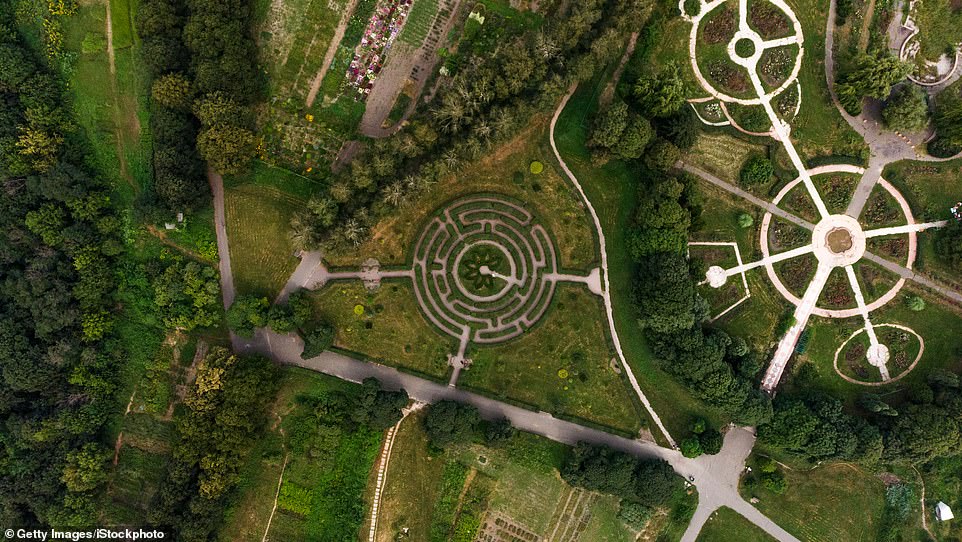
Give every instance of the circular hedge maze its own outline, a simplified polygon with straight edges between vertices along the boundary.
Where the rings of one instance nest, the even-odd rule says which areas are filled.
[[[428,319],[444,332],[461,340],[461,357],[469,341],[492,344],[515,338],[534,325],[546,312],[554,292],[558,268],[556,251],[548,232],[521,203],[501,195],[472,195],[451,202],[437,212],[421,233],[414,249],[412,277],[419,306]]]

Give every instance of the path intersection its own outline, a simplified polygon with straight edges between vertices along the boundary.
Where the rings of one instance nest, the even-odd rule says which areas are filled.
[[[762,106],[771,124],[770,135],[782,144],[799,176],[785,186],[771,202],[767,202],[687,164],[681,163],[680,167],[764,209],[759,244],[764,258],[725,269],[719,266],[709,267],[703,282],[713,288],[723,287],[729,278],[762,266],[780,294],[796,307],[789,328],[779,340],[762,380],[762,389],[773,394],[812,314],[832,319],[860,316],[869,344],[865,355],[869,364],[877,369],[883,384],[907,373],[893,377],[889,370],[889,348],[879,338],[870,314],[894,299],[907,280],[916,277],[911,270],[917,253],[917,232],[945,226],[945,221],[917,223],[905,198],[880,175],[886,164],[896,159],[918,156],[915,149],[906,150],[906,142],[896,143],[890,138],[874,138],[868,142],[872,150],[872,158],[868,168],[839,164],[810,168],[806,166],[790,137],[791,125],[776,112],[773,101],[794,84],[799,89],[798,102],[803,101],[797,81],[805,48],[801,25],[793,10],[782,0],[770,0],[791,21],[792,35],[774,40],[763,39],[748,23],[749,0],[714,0],[700,2],[697,13],[686,13],[684,0],[678,7],[692,25],[689,41],[690,61],[697,80],[710,97],[724,103]],[[755,93],[754,98],[734,97],[719,90],[703,75],[698,65],[699,29],[703,20],[714,11],[729,3],[738,3],[738,29],[726,47],[730,60],[746,70]],[[867,303],[853,266],[863,259],[874,261],[881,259],[866,251],[868,238],[908,236],[908,256],[899,279],[893,288],[871,303]],[[829,173],[850,173],[860,175],[861,179],[844,214],[830,214],[813,180],[814,176]],[[907,223],[903,226],[865,230],[859,219],[870,195],[877,185],[887,192],[898,202]],[[764,51],[790,45],[798,46],[791,75],[773,90],[767,90],[759,74],[759,62]],[[802,296],[798,297],[785,287],[775,271],[774,263],[814,254],[817,267]],[[811,231],[811,243],[772,255],[768,240],[773,214]],[[817,304],[835,267],[843,269],[856,302],[856,307],[847,309],[823,309]],[[812,224],[780,208],[778,203],[800,183],[817,210],[818,221]],[[869,131],[866,121],[859,122],[838,106],[847,121],[865,136]],[[827,46],[826,74],[832,74],[832,53]],[[828,27],[833,30],[833,18],[830,13]],[[704,98],[692,100],[693,104],[705,102]]]

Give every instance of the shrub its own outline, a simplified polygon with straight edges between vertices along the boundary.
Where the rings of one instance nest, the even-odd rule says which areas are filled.
[[[700,441],[697,436],[692,436],[683,440],[680,447],[683,455],[688,458],[693,458],[703,454]]]
[[[741,170],[740,177],[741,184],[748,186],[764,184],[770,181],[774,173],[774,166],[770,160],[761,156],[755,156],[748,159],[743,166]]]
[[[334,326],[326,322],[319,322],[314,328],[308,331],[303,335],[304,345],[304,349],[301,355],[302,359],[310,359],[329,349],[333,345],[336,332]]]
[[[751,228],[754,224],[754,218],[750,215],[746,213],[739,214],[737,219],[739,227],[745,229]]]
[[[634,531],[641,531],[652,517],[652,509],[637,502],[630,500],[622,499],[619,506],[617,517],[630,529]]]
[[[762,478],[762,486],[776,494],[781,494],[787,489],[787,483],[783,475],[780,472],[766,473]]]
[[[924,299],[919,296],[908,296],[906,299],[906,306],[911,310],[915,312],[919,312],[925,309],[926,305]]]
[[[531,162],[529,167],[529,171],[533,174],[537,175],[542,173],[544,169],[544,164],[541,162],[536,160]]]
[[[720,452],[723,444],[723,438],[720,432],[712,428],[708,429],[699,436],[700,445],[704,454],[714,455]]]

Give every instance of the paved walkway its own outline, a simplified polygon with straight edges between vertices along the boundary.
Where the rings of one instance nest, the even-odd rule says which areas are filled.
[[[663,435],[673,447],[678,446],[664,425],[640,387],[623,351],[615,324],[610,293],[610,286],[606,240],[598,215],[575,175],[570,170],[557,148],[555,137],[556,124],[562,112],[577,88],[577,82],[571,86],[555,111],[550,124],[549,136],[552,149],[559,164],[585,204],[592,219],[598,237],[600,254],[602,259],[601,274],[603,281],[603,299],[610,332],[622,369],[628,377],[634,391]]]
[[[906,280],[910,280],[929,289],[942,296],[958,304],[962,304],[962,294],[953,289],[938,283],[931,279],[919,274],[913,270],[871,253],[866,252],[864,256],[867,260],[871,261],[890,271],[894,272]]]
[[[791,222],[808,230],[813,230],[815,226],[814,224],[782,209],[775,204],[757,197],[750,193],[732,184],[722,180],[716,176],[690,164],[681,161],[676,164],[678,168],[693,174],[714,185],[745,200],[766,211],[787,221]]]
[[[306,361],[299,357],[304,345],[299,337],[288,335],[280,335],[265,329],[257,330],[255,338],[237,345],[237,351],[266,355],[279,362],[302,367],[358,384],[367,378],[377,378],[386,389],[404,389],[414,401],[432,403],[442,400],[453,400],[476,407],[486,420],[507,419],[519,430],[536,434],[570,446],[582,442],[602,445],[639,457],[667,461],[677,473],[687,479],[693,479],[699,493],[699,508],[695,517],[707,514],[721,506],[731,507],[781,542],[794,542],[798,541],[741,498],[737,490],[738,484],[745,462],[754,444],[755,437],[752,428],[733,427],[726,434],[722,451],[714,456],[706,455],[693,459],[684,458],[677,450],[661,447],[651,442],[629,439],[555,418],[548,413],[531,411],[456,388],[423,379],[376,363],[360,361],[335,352],[325,352]],[[696,535],[702,525],[696,524],[697,530],[688,529]],[[695,540],[691,537],[682,540]]]

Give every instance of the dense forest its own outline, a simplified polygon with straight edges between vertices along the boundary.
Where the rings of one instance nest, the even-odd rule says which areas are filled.
[[[120,221],[110,204],[109,187],[86,164],[87,149],[84,135],[72,121],[58,80],[21,40],[14,26],[11,3],[0,5],[0,182],[4,196],[0,201],[0,373],[0,417],[3,421],[0,444],[0,520],[6,525],[71,527],[91,524],[95,517],[94,495],[106,479],[105,465],[109,452],[96,438],[109,413],[118,407],[113,396],[118,368],[125,362],[124,350],[112,334],[116,311],[114,270],[123,245],[119,237]]]

